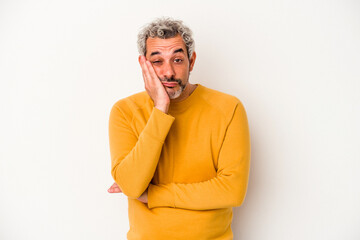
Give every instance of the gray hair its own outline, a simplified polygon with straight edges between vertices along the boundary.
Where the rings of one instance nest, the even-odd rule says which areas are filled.
[[[178,34],[181,36],[186,46],[187,54],[190,59],[194,50],[195,43],[192,37],[192,31],[188,27],[184,25],[182,21],[163,17],[165,18],[160,18],[156,19],[143,27],[139,33],[137,42],[138,48],[140,55],[145,55],[147,50],[146,47],[146,41],[149,37],[153,38],[157,37],[158,38],[166,39],[174,37]]]

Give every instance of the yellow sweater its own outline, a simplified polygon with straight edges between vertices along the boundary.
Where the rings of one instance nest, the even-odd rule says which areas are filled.
[[[111,173],[114,179],[128,199],[128,210],[130,229],[126,237],[131,240],[163,240],[173,240],[178,239],[193,240],[225,240],[234,239],[231,228],[232,214],[232,207],[241,205],[245,197],[248,181],[250,158],[250,140],[246,113],[242,104],[237,98],[205,87],[197,83],[197,87],[187,99],[178,103],[171,103],[168,115],[154,107],[151,99],[145,91],[120,100],[115,103],[111,111],[109,123],[109,134],[112,165]],[[136,199],[148,188],[148,204],[144,204]]]

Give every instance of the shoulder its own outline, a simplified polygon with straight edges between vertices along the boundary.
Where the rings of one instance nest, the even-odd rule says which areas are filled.
[[[146,91],[142,91],[116,101],[112,106],[110,115],[120,116],[124,117],[128,119],[132,119],[134,115],[136,115],[140,113],[141,112],[147,112],[151,111],[152,107],[152,101]]]
[[[237,107],[239,107],[243,108],[243,106],[240,100],[236,97],[232,95],[209,88],[205,87],[206,86],[201,86],[203,90],[202,93],[202,97],[205,102],[210,106],[214,108],[218,111],[227,116],[232,115]]]
[[[125,112],[130,110],[133,111],[137,109],[143,108],[148,104],[151,102],[151,98],[148,95],[146,91],[142,91],[121,99],[117,101],[113,104],[113,108],[117,108],[120,110],[125,111]]]

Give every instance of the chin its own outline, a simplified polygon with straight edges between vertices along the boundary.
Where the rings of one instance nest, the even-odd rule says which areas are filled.
[[[183,90],[181,88],[175,91],[167,91],[168,95],[170,99],[174,99],[178,98],[181,94]]]

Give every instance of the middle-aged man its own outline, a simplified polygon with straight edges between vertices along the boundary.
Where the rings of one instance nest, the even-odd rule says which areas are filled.
[[[231,228],[232,216],[232,207],[241,205],[245,196],[248,182],[250,155],[250,140],[246,113],[242,104],[236,97],[189,82],[189,76],[194,66],[196,56],[191,30],[180,21],[164,18],[153,21],[143,28],[138,36],[139,59],[146,91],[141,92],[117,101],[111,109],[109,124],[109,134],[112,165],[111,172],[115,182],[108,191],[111,193],[122,192],[128,197],[128,210],[130,229],[127,234],[127,239],[164,239],[168,240],[179,239],[191,240],[210,239],[225,240],[234,239]]]

